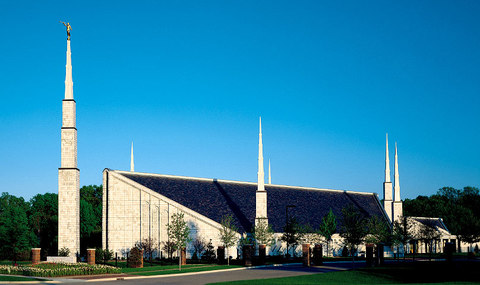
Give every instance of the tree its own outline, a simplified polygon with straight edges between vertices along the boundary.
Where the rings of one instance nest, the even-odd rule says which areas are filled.
[[[322,216],[322,221],[319,228],[319,234],[325,238],[327,247],[327,257],[329,253],[329,244],[332,240],[332,236],[335,232],[337,227],[337,224],[336,217],[333,212],[331,208],[327,215],[323,217]]]
[[[236,244],[238,240],[238,229],[233,223],[233,217],[230,215],[226,215],[221,218],[221,229],[219,235],[221,241],[225,247],[227,255],[227,265],[229,265],[229,261],[228,248]]]
[[[257,241],[259,244],[270,245],[274,242],[274,232],[271,226],[267,222],[266,218],[259,218],[254,228],[254,237]]]
[[[207,243],[206,249],[202,257],[202,259],[204,259],[208,261],[208,262],[212,262],[215,258],[215,254],[214,249],[211,238],[208,244]]]
[[[398,219],[398,220],[394,222],[392,236],[392,244],[397,247],[397,252],[399,251],[398,249],[398,245],[402,245],[404,250],[404,260],[405,258],[405,252],[407,243],[413,238],[413,232],[412,224],[408,218],[404,216]]]
[[[429,249],[430,254],[430,258],[431,260],[431,255],[433,252],[433,242],[438,239],[439,239],[440,235],[439,231],[437,229],[434,224],[434,221],[428,220],[427,220],[422,223],[420,223],[420,226],[417,233],[420,240],[422,240]]]
[[[46,193],[44,194],[38,194],[31,198],[29,202],[30,205],[28,213],[30,225],[37,238],[39,241],[39,246],[42,250],[42,257],[57,255],[58,245],[57,237],[58,233],[58,195],[54,193]]]
[[[340,232],[340,236],[343,238],[346,245],[350,250],[352,257],[352,262],[354,265],[354,253],[356,252],[357,248],[363,241],[366,234],[366,224],[364,214],[360,213],[358,209],[351,204],[346,207],[342,209],[342,220]]]
[[[303,225],[299,225],[299,240],[301,243],[305,243],[312,244],[321,242],[322,240],[321,236],[318,231],[315,231],[309,224],[305,224]]]
[[[197,236],[195,240],[192,243],[192,259],[198,259],[198,257],[201,257],[206,248],[207,245],[205,240],[203,237]]]
[[[391,238],[391,233],[390,229],[387,225],[384,220],[377,216],[372,216],[366,220],[366,227],[367,231],[366,235],[365,240],[368,243],[372,243],[378,245],[382,243],[388,242]]]
[[[102,195],[103,193],[102,186],[91,185],[81,187],[80,192],[80,232],[81,252],[85,253],[87,248],[94,248],[101,247],[102,221]]]
[[[29,204],[22,198],[18,198],[7,193],[3,193],[0,197],[0,258],[12,258],[16,261],[19,252],[27,250],[37,245],[37,240],[35,235],[29,226],[27,216],[27,212],[29,208]]]
[[[171,222],[167,226],[168,235],[170,240],[175,246],[178,251],[179,261],[179,270],[181,270],[181,266],[182,258],[181,252],[184,247],[186,247],[187,243],[191,241],[190,234],[190,230],[187,223],[184,219],[184,213],[180,212],[172,215]]]
[[[150,264],[152,262],[153,254],[153,253],[157,248],[157,243],[155,239],[149,238],[145,238],[143,241],[139,242],[137,242],[136,246],[144,251],[145,254],[147,254],[150,260]]]
[[[295,217],[290,217],[287,221],[287,223],[284,228],[284,232],[282,236],[281,235],[281,240],[286,242],[286,257],[288,257],[288,249],[289,245],[293,245],[296,247],[298,244],[301,236],[300,227]],[[293,254],[295,257],[295,251],[294,249]]]
[[[170,241],[165,241],[167,242],[162,242],[163,246],[163,250],[167,252],[167,255],[169,259],[171,259],[173,254],[177,249],[175,244],[174,243]]]

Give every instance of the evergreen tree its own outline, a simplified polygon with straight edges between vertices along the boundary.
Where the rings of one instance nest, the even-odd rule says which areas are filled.
[[[330,243],[332,239],[332,235],[336,232],[337,224],[336,217],[331,208],[330,208],[329,212],[326,216],[322,217],[322,222],[320,225],[319,230],[319,234],[325,238],[327,247],[327,257],[329,253],[329,243]]]

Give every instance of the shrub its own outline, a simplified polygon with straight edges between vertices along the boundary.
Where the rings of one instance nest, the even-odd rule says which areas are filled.
[[[347,246],[344,246],[342,250],[341,255],[343,257],[348,257],[349,253]]]
[[[112,250],[109,250],[100,248],[96,248],[95,253],[95,259],[96,263],[101,263],[105,258],[105,260],[109,260],[113,259],[113,256],[114,254]]]
[[[58,254],[59,256],[63,256],[64,257],[69,256],[70,253],[70,249],[68,248],[64,247],[60,249],[59,248]]]
[[[64,263],[41,263],[43,264],[28,266],[22,266],[0,265],[0,274],[22,275],[27,276],[50,277],[54,277],[72,275],[90,275],[97,274],[120,273],[121,271],[120,269],[112,266],[100,265],[90,265],[83,263],[68,264]]]
[[[128,257],[127,264],[128,267],[135,268],[141,267],[143,264],[143,251],[139,249],[136,247],[135,247],[130,250],[130,253]]]

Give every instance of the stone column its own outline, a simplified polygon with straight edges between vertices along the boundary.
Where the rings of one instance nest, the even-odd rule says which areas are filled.
[[[225,247],[223,246],[218,246],[217,250],[217,254],[218,262],[219,264],[223,264],[224,263],[225,255]]]
[[[87,249],[87,263],[90,265],[95,265],[95,249]]]
[[[181,251],[181,265],[185,265],[187,264],[186,261],[186,247],[183,247]]]
[[[302,249],[303,265],[309,267],[311,266],[310,253],[310,244],[302,244]]]
[[[39,264],[40,262],[40,254],[41,248],[32,248],[32,264]]]
[[[366,244],[366,264],[368,267],[373,266],[373,260],[374,244]]]
[[[323,246],[320,244],[315,244],[313,252],[313,261],[316,266],[320,266],[323,262]]]
[[[260,244],[259,247],[259,265],[264,265],[266,260],[266,245],[264,244]]]
[[[243,248],[243,256],[244,266],[252,266],[252,258],[253,246],[251,245],[244,245]]]

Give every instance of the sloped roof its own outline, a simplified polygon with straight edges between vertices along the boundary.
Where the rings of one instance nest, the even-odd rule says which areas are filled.
[[[123,172],[125,171],[114,171],[117,173],[158,193],[186,207],[219,223],[223,215],[232,215],[239,232],[250,232],[255,219],[255,204],[257,184],[255,183],[197,178],[154,174]],[[367,217],[372,216],[378,216],[385,219],[385,214],[375,194],[347,191],[310,188],[266,184],[265,188],[267,192],[267,211],[269,223],[275,232],[281,232],[286,220],[286,205],[295,205],[295,208],[289,208],[289,216],[294,216],[300,224],[307,224],[316,229],[319,225],[323,216],[331,209],[337,217],[337,231],[341,225],[341,209],[352,204]]]
[[[443,222],[441,218],[431,217],[409,217],[424,225],[433,228],[438,229],[442,229],[449,233],[449,231]]]

